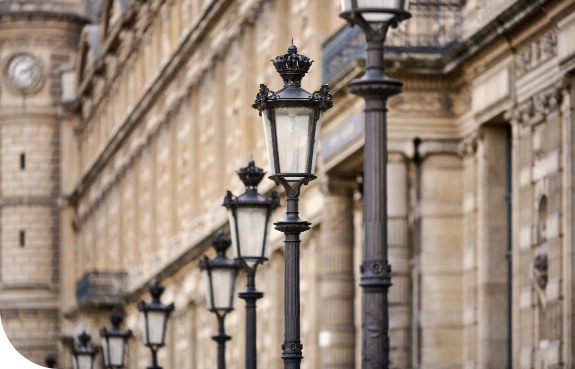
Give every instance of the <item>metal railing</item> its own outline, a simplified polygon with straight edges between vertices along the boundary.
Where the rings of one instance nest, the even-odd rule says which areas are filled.
[[[410,3],[409,9],[413,18],[401,23],[399,27],[390,31],[386,41],[386,52],[416,54],[444,54],[462,39],[462,0],[420,0]],[[358,26],[351,28],[345,25],[323,44],[323,81],[327,82],[352,60],[365,57],[365,36]]]
[[[76,289],[76,298],[78,303],[84,303],[88,302],[93,303],[115,303],[120,302],[126,292],[127,282],[127,273],[123,272],[101,272],[96,271],[92,272],[88,272],[77,282]]]

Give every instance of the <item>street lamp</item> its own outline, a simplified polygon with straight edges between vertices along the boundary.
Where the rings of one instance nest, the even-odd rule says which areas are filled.
[[[342,12],[340,16],[350,21],[352,24],[364,21],[377,24],[392,21],[398,22],[410,17],[410,13],[408,12],[409,0],[341,0]]]
[[[310,229],[310,223],[299,218],[298,203],[301,186],[316,178],[314,174],[322,113],[334,105],[327,85],[323,85],[320,89],[312,94],[301,88],[301,80],[308,71],[313,61],[309,58],[297,53],[297,48],[291,43],[286,54],[278,56],[272,62],[283,80],[285,86],[277,92],[270,91],[266,85],[262,84],[253,106],[263,118],[268,157],[272,175],[268,177],[284,187],[286,194],[286,219],[275,223],[275,229],[285,234],[285,279],[284,298],[285,302],[284,339],[282,346],[282,358],[284,362],[284,368],[299,369],[302,358],[302,345],[300,339],[300,303],[299,258],[300,233]]]
[[[232,241],[220,230],[211,243],[217,253],[216,258],[210,259],[206,256],[198,262],[203,274],[206,287],[206,300],[208,309],[216,314],[218,321],[218,333],[211,338],[218,343],[218,369],[225,369],[225,342],[232,338],[225,333],[225,317],[227,313],[233,310],[234,294],[239,265],[226,257],[226,252]]]
[[[247,167],[240,169],[237,173],[247,189],[242,195],[235,197],[228,191],[223,204],[228,210],[229,221],[233,245],[234,259],[238,260],[246,271],[246,289],[239,293],[239,297],[246,301],[246,369],[253,369],[257,368],[256,327],[256,301],[263,297],[263,293],[256,290],[255,285],[255,275],[257,266],[267,260],[272,211],[279,206],[279,198],[275,190],[270,198],[263,196],[257,192],[257,188],[265,174],[263,169],[256,167],[254,161],[250,160]]]
[[[362,333],[362,365],[363,369],[389,369],[389,354],[390,348],[389,335],[388,291],[391,284],[391,267],[388,263],[387,240],[387,157],[386,106],[387,98],[401,92],[403,83],[386,77],[384,71],[384,43],[388,28],[397,26],[399,22],[410,17],[408,10],[409,0],[342,0],[342,12],[340,16],[348,21],[351,26],[358,24],[366,35],[367,51],[366,72],[364,76],[348,83],[349,91],[364,98],[365,104],[364,183],[364,253],[361,268],[361,286],[363,290]]]
[[[45,365],[46,363],[47,368],[55,368],[55,366],[57,362],[56,358],[53,355],[49,354],[44,359]]]
[[[148,286],[148,290],[152,297],[152,302],[148,303],[141,301],[138,303],[137,307],[141,314],[142,333],[144,345],[150,348],[152,355],[152,364],[147,369],[163,369],[157,363],[157,350],[165,345],[165,339],[169,317],[174,308],[174,304],[166,305],[161,303],[160,298],[165,288],[156,279],[153,284]]]
[[[123,316],[114,309],[112,314],[108,318],[112,325],[112,329],[102,328],[99,335],[102,337],[102,344],[104,359],[104,366],[107,368],[124,368],[128,344],[128,340],[132,335],[132,330],[121,330],[120,325],[123,320]]]
[[[96,349],[88,347],[88,345],[91,340],[91,336],[84,331],[78,336],[79,343],[80,341],[80,346],[76,348],[72,347],[70,351],[72,355],[74,369],[93,369],[94,365],[95,357],[98,351]]]

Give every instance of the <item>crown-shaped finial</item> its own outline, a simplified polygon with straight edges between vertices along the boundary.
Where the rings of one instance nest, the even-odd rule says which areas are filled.
[[[300,87],[301,83],[301,80],[309,70],[313,62],[308,56],[297,54],[297,47],[293,43],[293,38],[292,40],[292,44],[288,47],[287,54],[281,55],[276,57],[275,60],[271,60],[277,71],[284,80],[284,86]]]
[[[157,279],[154,279],[153,284],[152,284],[148,286],[148,290],[152,297],[154,302],[160,303],[160,297],[163,293],[165,289],[165,287],[160,284]]]
[[[231,239],[226,236],[222,230],[219,230],[216,236],[215,237],[211,239],[211,243],[214,248],[218,254],[218,255],[225,256],[225,254],[227,250],[231,244]]]
[[[262,168],[256,167],[254,161],[250,159],[247,167],[241,168],[237,172],[240,178],[245,185],[247,191],[257,191],[257,187],[263,178],[265,174]]]
[[[108,316],[108,318],[111,323],[113,327],[113,328],[118,330],[120,328],[120,324],[122,323],[124,318],[123,317],[122,315],[118,313],[117,309],[114,309],[111,315]]]
[[[87,346],[91,340],[91,336],[84,331],[82,331],[82,332],[78,337],[78,339],[80,343],[80,347],[87,347]]]

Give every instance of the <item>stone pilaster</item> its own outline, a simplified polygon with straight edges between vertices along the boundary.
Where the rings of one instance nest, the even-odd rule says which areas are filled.
[[[320,354],[320,368],[355,368],[354,358],[355,344],[354,305],[354,291],[355,287],[353,271],[354,271],[353,252],[354,241],[353,224],[353,182],[346,181],[333,177],[328,177],[323,186],[325,196],[324,205],[325,217],[321,227],[319,283],[320,303],[321,307],[318,311],[320,328],[319,334]]]

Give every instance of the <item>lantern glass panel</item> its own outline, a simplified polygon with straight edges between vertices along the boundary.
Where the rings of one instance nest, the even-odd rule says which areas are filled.
[[[108,351],[109,340],[108,342],[106,338],[103,338],[102,343],[102,347],[104,359],[104,366],[107,367],[111,366],[110,362],[108,359],[108,355],[109,349]]]
[[[347,11],[351,11],[352,9],[352,0],[341,0],[341,7],[343,12]]]
[[[268,117],[268,110],[263,110],[262,114],[264,126],[264,131],[267,151],[270,167],[270,171],[272,175],[276,174],[275,160],[273,150],[272,132],[271,123]],[[234,244],[234,256],[236,255],[235,246]],[[233,232],[232,234],[232,240],[233,238]],[[231,227],[231,222],[230,225]]]
[[[107,337],[108,343],[103,345],[104,355],[105,362],[107,366],[123,366],[124,354],[124,343],[125,341],[123,337]]]
[[[92,369],[93,367],[93,359],[92,355],[88,354],[83,355],[81,354],[75,354],[73,358],[73,365],[74,369]]]
[[[264,254],[268,249],[264,243],[264,236],[267,227],[269,235],[269,229],[268,224],[266,224],[268,208],[266,207],[237,207],[237,217],[239,236],[239,245],[241,256],[242,258],[259,259],[268,256]],[[268,242],[268,237],[266,237],[266,245]],[[236,247],[234,244],[234,250]]]
[[[238,246],[236,230],[236,220],[234,216],[234,215],[232,208],[228,209],[228,214],[230,230],[232,243],[232,247],[234,258],[238,258],[239,256],[238,250]]]
[[[284,107],[275,109],[275,117],[278,155],[280,173],[292,173],[313,174],[313,168],[308,172],[307,164],[309,141],[309,133],[314,121],[314,109],[305,107]],[[263,114],[264,118],[264,125],[272,175],[276,173],[273,152],[271,124],[267,118],[267,114]],[[302,178],[289,178],[292,180],[298,180]],[[315,156],[315,152],[310,154]]]
[[[207,269],[202,271],[204,281],[205,285],[206,295],[206,302],[208,309],[213,309],[212,298],[212,291],[210,281],[210,275]]]
[[[162,346],[164,343],[164,325],[167,318],[167,313],[164,311],[147,311],[147,323],[146,321],[146,317],[144,312],[141,313],[141,317],[142,331],[144,344],[156,346]],[[146,331],[146,323],[148,328]]]
[[[212,268],[211,272],[213,291],[214,297],[213,295],[214,308],[218,310],[227,310],[233,308],[233,296],[235,284],[236,270],[232,268]]]

